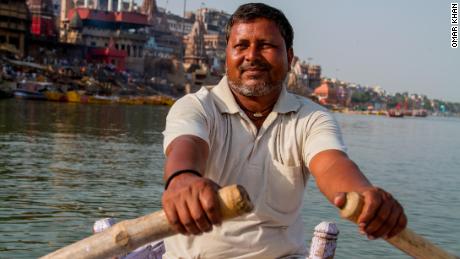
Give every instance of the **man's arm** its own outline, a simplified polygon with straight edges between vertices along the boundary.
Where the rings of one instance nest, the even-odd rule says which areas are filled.
[[[329,201],[339,207],[343,206],[345,201],[345,197],[344,193],[354,191],[363,195],[365,204],[361,214],[358,219],[359,228],[361,233],[367,234],[370,239],[382,237],[390,238],[404,229],[407,223],[407,219],[402,207],[389,193],[372,185],[356,165],[344,152],[336,150],[326,150],[315,155],[310,162],[309,167],[312,174],[315,178],[320,191],[329,199]]]
[[[192,234],[196,235],[201,233],[210,231],[212,228],[212,224],[221,224],[221,218],[217,196],[217,191],[220,187],[212,181],[206,178],[189,173],[183,173],[173,178],[170,182],[162,197],[163,208],[170,224],[177,232],[187,235]],[[208,144],[202,139],[198,137],[190,135],[184,135],[176,138],[169,144],[166,150],[166,158],[164,172],[164,180],[166,181],[174,172],[187,169],[199,171],[203,176],[209,151]]]

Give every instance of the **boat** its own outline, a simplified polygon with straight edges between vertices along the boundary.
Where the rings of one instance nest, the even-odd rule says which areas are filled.
[[[146,96],[145,99],[145,104],[156,105],[162,105],[171,106],[174,104],[175,100],[171,97],[160,95],[153,95],[151,96]]]
[[[118,101],[118,97],[114,96],[107,96],[95,95],[93,96],[89,96],[88,102],[92,104],[112,104],[117,102]]]
[[[50,101],[65,102],[67,101],[67,98],[65,94],[56,90],[54,90],[48,91],[50,90],[46,91],[45,90],[44,94],[46,98],[46,100]]]
[[[46,100],[46,97],[44,93],[50,87],[52,87],[52,84],[48,82],[23,81],[25,82],[20,82],[15,90],[13,90],[13,93],[16,98],[24,99],[37,100]]]
[[[404,110],[403,114],[404,112],[404,116],[413,116],[413,111],[411,110]]]
[[[423,109],[416,109],[418,110],[413,110],[413,116],[418,117],[427,117],[428,115],[428,114],[427,110]]]
[[[84,94],[84,91],[70,90],[65,93],[67,101],[69,102],[76,103],[88,103],[89,99],[87,95]]]
[[[401,110],[397,109],[391,109],[387,111],[387,114],[389,117],[393,117],[400,118],[404,117],[404,113]]]
[[[309,255],[307,258],[328,259],[333,259],[335,255],[335,251],[337,246],[337,242],[339,231],[336,224],[332,222],[323,221],[315,227],[311,241]],[[165,246],[163,240],[160,239],[143,245],[132,251],[118,257],[116,258],[125,259],[161,259],[166,252]],[[96,221],[93,225],[93,234],[100,233],[109,229],[117,223],[114,218],[104,218]],[[288,256],[282,258],[292,258]],[[299,258],[296,255],[295,258]]]
[[[145,103],[144,98],[140,97],[132,96],[123,96],[119,98],[118,102],[119,104],[136,105],[141,105]]]
[[[65,93],[58,87],[48,87],[44,94],[47,100],[50,101],[65,102],[67,101],[67,97]]]

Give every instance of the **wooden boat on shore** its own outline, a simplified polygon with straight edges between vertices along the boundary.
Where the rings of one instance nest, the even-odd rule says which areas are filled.
[[[112,104],[117,102],[118,101],[118,97],[114,96],[107,96],[95,95],[93,96],[89,96],[88,99],[88,103],[95,104]]]
[[[43,93],[48,101],[65,102],[67,101],[67,97],[65,93],[57,89],[49,89]]]
[[[123,96],[119,98],[118,102],[119,104],[134,105],[140,105],[145,104],[145,101],[143,97],[137,96]]]
[[[67,101],[69,102],[76,103],[88,103],[89,100],[88,96],[83,94],[83,92],[75,90],[70,90],[72,91],[68,91],[65,93]]]
[[[48,82],[39,82],[25,81],[27,82],[22,82],[18,84],[18,87],[14,90],[13,91],[14,96],[17,98],[23,99],[40,100],[46,100],[46,97],[44,93],[46,92],[48,88],[52,86],[52,84]]]
[[[171,106],[173,105],[175,101],[173,98],[165,96],[157,95],[153,95],[155,96],[149,96],[145,97],[144,102],[145,104],[156,105],[162,105]]]

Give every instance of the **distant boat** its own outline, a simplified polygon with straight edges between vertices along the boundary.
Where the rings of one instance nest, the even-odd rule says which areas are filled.
[[[96,95],[92,96],[89,96],[88,102],[94,104],[112,104],[118,102],[118,100],[119,98],[115,96],[107,96]]]
[[[387,115],[390,117],[394,117],[399,118],[404,117],[404,113],[401,110],[397,109],[391,109],[387,111]]]
[[[404,110],[403,114],[404,112],[404,116],[413,116],[413,111],[411,110]]]
[[[413,110],[413,116],[420,117],[427,117],[428,115],[428,114],[427,110],[423,109],[419,109],[417,110]]]
[[[66,97],[65,93],[60,92],[56,90],[48,90],[44,92],[44,94],[47,100],[50,101],[66,102],[67,101],[67,97]]]
[[[66,92],[66,98],[68,102],[77,103],[88,103],[88,101],[89,97],[83,93],[85,92],[83,91],[71,90]]]
[[[46,97],[44,93],[47,89],[48,87],[52,86],[52,84],[48,82],[42,82],[26,81],[24,82],[20,82],[17,87],[13,92],[14,96],[17,98],[23,99],[42,100],[46,100]]]

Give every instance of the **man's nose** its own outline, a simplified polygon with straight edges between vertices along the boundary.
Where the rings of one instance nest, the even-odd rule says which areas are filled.
[[[247,49],[245,57],[246,62],[247,61],[253,61],[258,59],[260,55],[260,51],[258,47],[254,45],[250,45]]]

